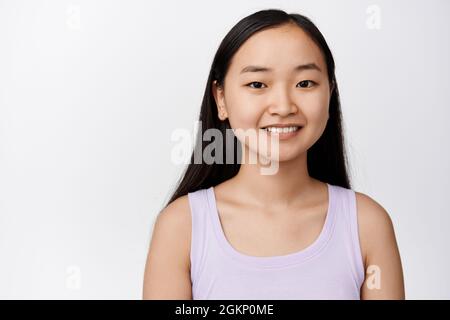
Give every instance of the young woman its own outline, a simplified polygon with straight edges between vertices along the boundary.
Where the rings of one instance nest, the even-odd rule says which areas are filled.
[[[213,60],[200,113],[201,134],[210,129],[219,129],[226,141],[228,129],[253,130],[267,137],[276,138],[278,155],[275,160],[272,153],[262,155],[277,163],[276,173],[262,174],[263,162],[248,162],[247,155],[264,153],[238,134],[231,137],[239,148],[235,158],[240,161],[190,164],[169,202],[156,219],[146,265],[143,294],[143,299],[405,299],[401,261],[391,220],[384,208],[369,196],[350,189],[342,128],[339,96],[332,53],[318,28],[307,17],[278,10],[263,10],[246,17],[237,23],[224,38]],[[206,144],[203,138],[194,149],[205,150]],[[225,147],[223,153],[231,152]]]

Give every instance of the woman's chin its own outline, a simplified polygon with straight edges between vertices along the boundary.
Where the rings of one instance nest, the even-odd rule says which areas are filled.
[[[276,150],[272,150],[269,148],[250,148],[246,150],[250,154],[246,157],[247,163],[252,164],[259,163],[263,165],[275,162],[288,162],[299,158],[305,151],[301,146],[295,145],[287,146],[289,145],[280,144]],[[255,159],[258,158],[258,160]]]
[[[297,159],[301,156],[302,152],[295,150],[292,148],[288,149],[280,148],[279,153],[277,154],[272,154],[268,156],[266,155],[260,155],[260,159],[263,159],[264,163],[271,162],[288,162]]]

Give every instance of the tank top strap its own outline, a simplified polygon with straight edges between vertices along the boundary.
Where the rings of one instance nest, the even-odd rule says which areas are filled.
[[[360,285],[364,282],[365,274],[364,267],[360,243],[357,208],[356,195],[354,190],[337,186],[337,191],[340,204],[339,214],[341,215],[342,227],[344,229],[341,234],[345,236],[345,240],[348,244],[348,248],[351,265],[356,278],[357,283]]]
[[[201,189],[194,192],[188,193],[191,215],[191,221],[192,225],[191,232],[190,260],[191,264],[191,279],[197,279],[200,272],[200,268],[202,265],[202,260],[204,256],[206,240],[207,235],[209,207],[208,208],[206,189]]]

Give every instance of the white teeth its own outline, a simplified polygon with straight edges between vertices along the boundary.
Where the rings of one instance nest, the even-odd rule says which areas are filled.
[[[276,127],[268,127],[264,129],[270,132],[279,133],[287,133],[297,131],[299,127],[295,126],[291,127],[282,127],[284,128]]]

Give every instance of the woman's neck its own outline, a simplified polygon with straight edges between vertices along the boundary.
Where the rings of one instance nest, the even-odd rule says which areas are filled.
[[[246,197],[247,201],[253,203],[263,206],[289,206],[299,199],[311,193],[312,189],[317,185],[315,180],[309,176],[307,168],[307,156],[306,152],[294,159],[287,161],[282,161],[277,163],[277,170],[269,174],[262,174],[262,169],[268,167],[258,163],[249,163],[249,161],[242,161],[239,172],[233,179],[239,187],[239,191],[241,195]]]

